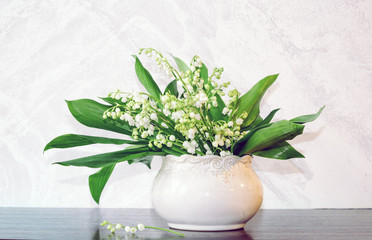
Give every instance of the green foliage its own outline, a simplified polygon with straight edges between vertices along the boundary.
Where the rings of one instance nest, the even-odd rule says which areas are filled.
[[[255,128],[259,125],[261,124],[264,119],[259,115],[257,115],[256,119],[248,126],[242,128],[243,131],[249,131]]]
[[[181,72],[186,72],[190,70],[187,64],[180,59],[172,55],[172,56],[175,61],[178,68]]]
[[[259,130],[270,126],[273,124],[267,124],[260,126],[256,127],[251,130],[236,142],[235,143],[232,148],[234,155],[240,155],[240,153],[243,148],[247,143],[249,141],[253,134],[257,132]]]
[[[54,148],[68,148],[93,144],[114,144],[118,145],[125,144],[145,144],[148,142],[146,141],[137,141],[129,140],[117,139],[101,137],[90,136],[84,135],[70,134],[66,134],[55,138],[51,141],[45,146],[44,151]]]
[[[174,80],[170,82],[167,86],[164,92],[164,95],[167,91],[168,92],[173,95],[177,97],[178,97],[179,94],[177,86],[177,80]]]
[[[99,98],[106,102],[110,104],[111,105],[123,104],[121,101],[114,98],[108,97],[101,97]]]
[[[256,118],[248,127],[244,128],[244,130],[250,130],[267,124],[270,123],[277,111],[281,109],[276,109],[272,111],[268,115],[264,120],[259,114]]]
[[[241,156],[247,154],[251,154],[255,152],[260,151],[264,149],[287,140],[293,139],[296,135],[302,134],[304,126],[299,124],[293,123],[287,120],[281,120],[281,121],[274,123],[269,126],[263,128],[256,131],[249,137],[244,145],[237,155]]]
[[[151,164],[153,157],[153,155],[148,155],[146,156],[137,158],[130,160],[128,160],[128,164],[130,165],[134,163],[142,163],[146,165],[150,170],[151,168]]]
[[[218,95],[220,94],[216,94],[217,102],[218,103],[217,107],[215,107],[211,108],[209,112],[212,119],[216,121],[220,120],[224,120],[226,121],[228,117],[226,116],[228,115],[223,115],[222,111],[226,106],[224,102],[220,96]]]
[[[209,83],[208,78],[208,70],[207,68],[203,63],[202,66],[200,70],[201,70],[200,75],[201,79],[205,80],[204,81]]]
[[[163,148],[162,151],[166,154],[168,155],[181,156],[185,154],[189,154],[185,151],[180,151],[176,149],[178,148]]]
[[[252,153],[254,155],[262,157],[277,159],[282,160],[286,160],[292,158],[304,158],[304,156],[293,148],[290,144],[284,141],[284,142],[279,143],[272,146],[263,150]]]
[[[144,67],[138,58],[139,57],[135,57],[135,69],[137,76],[139,80],[145,88],[154,99],[159,100],[160,98],[161,92],[158,86],[147,69],[145,68]]]
[[[128,135],[132,134],[131,128],[128,124],[124,122],[119,124],[111,119],[103,119],[103,113],[111,106],[104,105],[90,99],[80,99],[78,100],[70,101],[66,101],[66,102],[71,113],[77,121],[86,126],[100,129],[107,130]]]
[[[242,127],[248,126],[255,120],[258,115],[260,111],[259,108],[260,102],[264,94],[269,87],[274,83],[278,76],[278,74],[275,75],[272,75],[268,76],[261,80],[257,83],[245,94],[238,99],[237,105],[237,109],[233,116],[235,117],[235,119],[240,117],[244,112],[248,113],[248,115],[244,120]]]
[[[58,164],[64,166],[75,166],[82,167],[99,168],[107,166],[112,164],[135,159],[145,157],[147,156],[160,155],[160,156],[165,155],[163,152],[159,152],[151,151],[150,147],[144,146],[140,146],[136,148],[130,148],[118,151],[89,156],[61,162],[56,162],[53,164]]]
[[[324,105],[317,113],[313,114],[300,116],[290,120],[290,121],[295,123],[302,124],[316,120],[318,118],[325,107]]]
[[[98,205],[99,203],[101,194],[115,166],[115,164],[114,164],[104,167],[96,173],[89,176],[89,186],[92,197]]]
[[[280,109],[276,109],[272,111],[271,111],[266,118],[261,121],[263,122],[260,122],[257,126],[257,127],[270,123],[277,111],[281,110]]]

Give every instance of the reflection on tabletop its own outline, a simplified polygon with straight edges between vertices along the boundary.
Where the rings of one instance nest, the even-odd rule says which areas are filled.
[[[235,239],[241,239],[254,240],[244,229],[230,231],[218,232],[207,232],[185,231],[180,231],[185,234],[185,237],[179,236],[173,236],[169,233],[153,234],[150,232],[129,233],[124,232],[118,233],[111,233],[105,229],[97,229],[92,239],[93,240],[125,240],[134,239],[138,240],[155,239],[163,240],[180,239],[202,239],[206,240],[211,239],[217,239],[221,240],[226,239],[226,240]],[[215,234],[218,233],[218,236]],[[152,236],[156,235],[156,237]]]

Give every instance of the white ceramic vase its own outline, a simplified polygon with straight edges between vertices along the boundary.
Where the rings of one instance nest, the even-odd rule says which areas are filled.
[[[169,227],[178,229],[202,231],[220,231],[238,229],[243,228],[247,221],[253,217],[260,207],[263,199],[263,194],[262,185],[259,179],[251,167],[251,156],[246,156],[242,157],[234,156],[221,157],[213,155],[207,156],[197,156],[185,155],[178,157],[169,155],[163,158],[162,166],[154,181],[152,193],[152,200],[153,206],[158,214],[168,222]]]

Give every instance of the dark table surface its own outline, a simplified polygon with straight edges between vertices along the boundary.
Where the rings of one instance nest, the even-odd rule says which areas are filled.
[[[0,239],[110,239],[114,240],[121,239],[184,239],[176,235],[157,230],[147,229],[134,235],[128,234],[122,229],[113,234],[99,224],[104,220],[114,223],[120,222],[124,225],[136,225],[140,222],[146,225],[167,228],[166,222],[159,217],[153,209],[115,209],[93,208],[0,208]],[[325,239],[346,239],[350,240],[363,239],[372,240],[372,210],[361,209],[357,210],[323,210],[260,210],[255,217],[248,222],[243,230],[219,232],[207,232],[179,231],[186,235],[186,239],[215,239],[219,240],[226,239]]]

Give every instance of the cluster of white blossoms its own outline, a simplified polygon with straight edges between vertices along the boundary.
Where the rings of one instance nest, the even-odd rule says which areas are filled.
[[[240,116],[232,116],[240,94],[236,89],[229,91],[227,104],[223,103],[221,96],[225,95],[223,89],[229,86],[230,82],[218,84],[223,68],[215,68],[210,76],[206,76],[205,67],[199,56],[193,57],[188,71],[177,71],[161,53],[153,49],[140,49],[140,54],[144,53],[153,58],[164,70],[170,76],[174,76],[182,96],[176,96],[166,91],[157,102],[150,94],[136,92],[132,93],[126,93],[118,90],[108,95],[116,103],[104,112],[103,117],[125,122],[132,128],[132,139],[141,139],[149,141],[148,147],[160,149],[166,147],[183,154],[209,155],[213,154],[223,156],[231,155],[231,146],[247,133],[241,127],[247,115],[246,111]],[[212,112],[216,108],[220,108],[219,104],[225,105],[222,110],[223,120],[217,120],[212,117]]]
[[[115,233],[117,231],[115,230],[124,229],[126,233],[131,233],[133,234],[137,232],[137,230],[142,231],[144,231],[146,228],[160,230],[176,234],[181,236],[185,236],[184,234],[171,230],[167,229],[149,226],[145,226],[144,224],[140,223],[136,226],[135,227],[127,226],[123,226],[123,225],[119,223],[117,224],[113,224],[105,220],[99,225],[104,226],[108,225],[107,226],[107,229],[111,231],[111,233]]]
[[[149,136],[153,136],[155,132],[155,126],[151,122],[159,120],[156,113],[157,109],[156,103],[150,99],[146,94],[137,92],[131,93],[127,93],[116,90],[118,91],[109,94],[109,97],[116,100],[115,105],[104,112],[103,117],[104,119],[109,118],[116,119],[127,122],[129,126],[133,127],[132,136],[135,139],[142,138],[146,138]]]
[[[167,75],[171,77],[174,70],[173,66],[168,62],[166,58],[163,57],[161,53],[153,49],[148,48],[146,49],[142,49],[144,48],[140,49],[139,54],[145,53],[148,57],[153,57],[155,61],[160,68],[164,69]]]
[[[99,225],[103,226],[107,225],[107,229],[111,231],[113,234],[116,230],[123,229],[129,233],[136,233],[138,228],[139,231],[141,231],[145,230],[146,227],[142,224],[140,223],[136,226],[138,227],[123,226],[123,225],[119,223],[115,225],[110,223],[106,221],[104,221]]]

